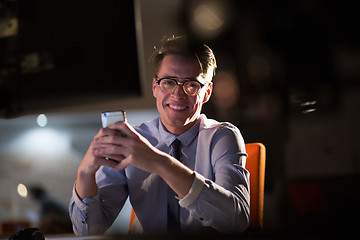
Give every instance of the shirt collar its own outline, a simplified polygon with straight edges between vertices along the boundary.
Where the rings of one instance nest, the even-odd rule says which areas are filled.
[[[188,146],[197,136],[199,132],[199,130],[201,119],[200,119],[188,130],[179,136],[177,136],[167,131],[163,125],[160,118],[159,119],[159,135],[161,140],[169,147],[176,138],[180,140],[183,146]]]

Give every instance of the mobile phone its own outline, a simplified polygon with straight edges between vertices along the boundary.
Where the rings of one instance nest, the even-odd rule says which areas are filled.
[[[126,121],[126,115],[125,111],[121,110],[117,110],[115,111],[106,111],[101,113],[101,117],[102,127],[105,128],[112,124],[116,122],[122,122]]]

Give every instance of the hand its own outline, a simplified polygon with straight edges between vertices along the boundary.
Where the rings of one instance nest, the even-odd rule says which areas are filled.
[[[120,162],[112,169],[116,171],[124,170],[127,166],[132,165],[144,171],[156,174],[162,177],[169,186],[177,193],[180,198],[184,197],[189,191],[195,176],[194,172],[173,157],[157,149],[153,146],[130,125],[125,122],[120,122],[109,126],[109,129],[113,131],[107,135],[97,138],[94,142],[95,156],[102,158],[110,158]]]
[[[100,158],[108,158],[118,162],[117,166],[113,166],[113,170],[117,171],[125,169],[127,166],[132,165],[144,171],[155,173],[157,173],[158,168],[164,163],[169,160],[170,156],[160,151],[151,145],[148,140],[141,136],[132,126],[125,122],[119,122],[111,125],[107,128],[106,135],[94,139],[94,155]]]
[[[108,145],[99,146],[101,145],[95,143],[99,142],[99,138],[100,139],[107,136],[116,136],[121,134],[117,131],[112,130],[107,128],[102,128],[97,134],[94,138],[90,145],[90,146],[81,163],[79,167],[78,172],[80,172],[83,174],[87,174],[91,175],[92,174],[94,175],[101,165],[102,166],[114,167],[119,163],[110,159],[106,159],[102,156],[95,153],[98,151],[99,147],[108,147]],[[116,157],[117,160],[120,157]]]
[[[111,125],[107,128],[101,129],[94,139],[90,146],[88,151],[78,169],[78,176],[76,185],[76,189],[80,198],[95,196],[97,187],[95,179],[95,174],[100,166],[107,166],[112,167],[113,171],[119,171],[125,169],[127,166],[132,165],[142,170],[156,174],[163,178],[168,185],[177,193],[180,198],[184,197],[188,192],[192,184],[195,175],[193,171],[188,168],[176,159],[169,155],[157,149],[148,142],[148,140],[141,136],[132,126],[125,122],[119,122]],[[107,158],[112,160],[105,160]]]
[[[108,160],[101,156],[96,153],[100,147],[99,144],[95,144],[100,140],[97,140],[109,136],[116,136],[120,134],[119,132],[108,128],[102,128],[94,138],[88,150],[80,164],[78,168],[76,184],[75,188],[78,195],[81,199],[87,198],[91,198],[95,196],[97,192],[97,186],[95,178],[95,174],[100,167],[101,166],[115,167],[119,163],[112,160]],[[105,144],[101,147],[106,147],[109,146]]]

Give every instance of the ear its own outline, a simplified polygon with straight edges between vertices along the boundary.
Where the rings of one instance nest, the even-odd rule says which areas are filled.
[[[153,95],[156,99],[156,85],[157,87],[156,79],[154,76],[153,78],[152,87]]]
[[[203,100],[203,104],[209,101],[210,98],[212,93],[213,83],[211,82],[209,83],[208,84],[208,85],[206,89],[205,95]]]

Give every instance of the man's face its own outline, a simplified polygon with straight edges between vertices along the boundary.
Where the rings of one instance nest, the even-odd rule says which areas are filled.
[[[200,116],[202,106],[210,97],[212,89],[212,83],[208,83],[194,96],[188,96],[183,90],[182,85],[178,85],[173,93],[168,94],[162,91],[154,78],[153,81],[153,94],[156,99],[157,108],[160,114],[160,117],[163,124],[168,131],[176,135],[180,135],[194,125]],[[193,78],[204,84],[206,83],[203,77],[201,77],[201,71],[199,63],[196,60],[183,57],[179,55],[166,55],[163,60],[158,73],[158,78],[170,77],[174,77],[182,79]],[[185,80],[178,80],[179,82],[183,82]]]

